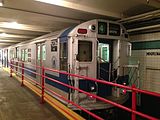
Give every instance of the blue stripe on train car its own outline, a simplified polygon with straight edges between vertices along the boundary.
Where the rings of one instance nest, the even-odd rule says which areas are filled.
[[[68,76],[63,74],[59,74],[59,77],[57,76],[52,75],[47,73],[45,73],[45,77],[46,76],[53,79],[57,80],[68,85],[69,85],[69,83]],[[45,84],[46,83],[55,87],[63,91],[68,92],[69,92],[69,88],[55,82],[51,81],[50,80],[46,78],[45,80]]]
[[[46,73],[45,74],[46,76],[54,79],[59,81],[63,83],[69,84],[68,76],[63,74],[59,74],[59,77]],[[69,88],[55,82],[51,81],[46,78],[45,81],[45,83],[49,84],[63,91],[68,92],[69,92]],[[61,43],[69,41],[68,40],[68,36],[69,32],[75,27],[71,27],[67,29],[59,36],[60,40]]]
[[[37,72],[36,71],[35,69],[30,69],[32,68],[25,67],[24,73],[34,78],[36,78],[36,74],[32,73],[33,72]],[[27,68],[28,70],[26,70]],[[28,71],[29,69],[30,71]],[[30,72],[31,70],[32,72]]]
[[[67,42],[68,39],[67,39],[69,32],[75,27],[71,27],[67,29],[60,35],[60,42],[62,43]]]

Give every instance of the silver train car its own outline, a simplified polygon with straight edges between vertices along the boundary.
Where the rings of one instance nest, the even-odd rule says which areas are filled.
[[[98,79],[105,81],[115,82],[119,84],[128,84],[128,76],[127,72],[124,72],[123,66],[128,64],[128,59],[131,53],[131,45],[129,41],[128,35],[124,27],[119,23],[112,21],[105,20],[101,19],[95,19],[79,24],[79,25],[55,32],[44,35],[35,39],[20,43],[9,47],[2,50],[3,54],[3,66],[8,66],[8,61],[13,60],[18,61],[22,61],[27,63],[24,67],[34,72],[40,73],[42,71],[30,65],[33,64],[71,73]],[[106,98],[119,103],[123,103],[127,100],[128,96],[122,94],[119,88],[114,87],[107,85],[73,77],[69,77],[66,75],[46,71],[45,74],[48,77],[53,78],[64,83],[97,95],[101,97]],[[45,79],[45,86],[53,90],[62,95],[67,99],[71,100],[89,110],[101,109],[105,109],[113,106],[112,105],[106,104],[90,97],[84,94],[68,88],[57,83]],[[26,70],[25,71],[25,75],[41,83],[41,77]],[[76,110],[74,106],[58,98],[56,98],[65,104],[69,107]]]

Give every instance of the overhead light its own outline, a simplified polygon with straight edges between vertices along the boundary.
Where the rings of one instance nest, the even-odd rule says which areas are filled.
[[[7,28],[19,29],[22,28],[22,25],[17,23],[18,22],[3,22],[3,26]]]
[[[0,6],[3,6],[3,2],[4,4],[3,0],[0,0]]]
[[[6,37],[8,35],[5,33],[0,33],[0,37]]]
[[[11,28],[19,28],[20,26],[21,25],[16,22],[12,22],[7,24],[11,26]]]
[[[37,1],[49,4],[57,5],[61,5],[66,1],[62,0],[34,0]]]

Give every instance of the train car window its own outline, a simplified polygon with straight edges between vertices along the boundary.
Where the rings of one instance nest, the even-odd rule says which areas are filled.
[[[67,61],[68,57],[67,52],[68,52],[67,43],[65,42],[61,43],[60,44],[60,70],[64,70],[67,71],[68,70],[68,66]]]
[[[98,46],[98,55],[100,58],[100,62],[103,62],[101,63],[105,62],[109,62],[109,44],[101,43],[99,43]]]
[[[79,41],[78,44],[78,53],[77,60],[80,62],[88,62],[92,61],[92,42],[88,41]]]
[[[46,60],[46,46],[44,44],[42,47],[42,59],[45,60]]]
[[[40,60],[40,44],[37,49],[38,49],[38,60]]]
[[[24,52],[25,52],[24,55],[24,61],[28,61],[28,49],[25,49]]]

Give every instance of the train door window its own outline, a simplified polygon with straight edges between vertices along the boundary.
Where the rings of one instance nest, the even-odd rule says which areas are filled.
[[[11,59],[14,58],[13,50],[10,50],[10,57]]]
[[[0,50],[0,62],[2,59],[2,50]]]
[[[100,61],[103,62],[109,62],[109,44],[103,43],[99,43],[98,46],[98,56],[100,57]]]
[[[68,66],[67,62],[68,56],[67,52],[68,52],[67,42],[62,42],[64,43],[60,43],[60,70],[64,70],[67,71],[68,70]]]
[[[78,41],[78,53],[77,60],[80,62],[91,62],[92,60],[92,42],[88,41]]]
[[[20,52],[22,52],[21,56],[21,60],[24,61],[24,49],[22,49],[22,51]]]
[[[24,52],[24,61],[28,61],[28,49],[25,49]]]
[[[19,58],[19,49],[20,48],[16,47],[16,52],[15,57],[18,58]]]
[[[16,58],[16,49],[14,49],[13,52],[13,58]]]
[[[14,58],[15,57],[14,50],[12,52],[12,58]]]
[[[38,60],[40,60],[40,46],[39,44],[37,48],[38,56]]]
[[[46,60],[46,45],[42,45],[42,60]]]

